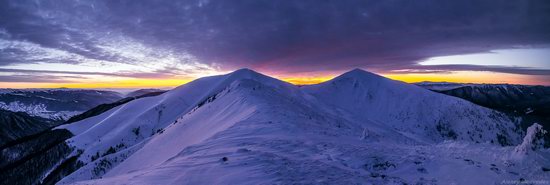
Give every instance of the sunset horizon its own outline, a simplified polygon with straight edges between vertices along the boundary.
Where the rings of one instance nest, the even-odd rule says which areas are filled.
[[[479,9],[466,2],[411,4],[364,2],[323,3],[305,2],[277,3],[215,2],[203,1],[178,3],[172,6],[169,2],[161,3],[126,4],[119,2],[25,2],[5,1],[0,4],[0,88],[39,88],[63,87],[86,88],[123,88],[174,87],[202,77],[226,73],[242,68],[248,68],[296,84],[309,84],[322,82],[353,68],[359,68],[397,80],[408,82],[432,81],[437,82],[543,85],[550,85],[550,31],[544,18],[548,13],[536,2],[506,3],[502,5],[488,2],[479,3]],[[507,7],[518,7],[505,14],[501,13]]]
[[[413,184],[417,185],[526,184],[550,184],[550,0],[119,0],[0,0],[0,184],[21,185],[78,185],[82,184],[105,185],[131,184],[142,185],[292,184]]]
[[[394,80],[401,81],[408,83],[417,83],[424,82],[445,83],[476,84],[499,84],[522,85],[533,85],[550,86],[550,82],[542,78],[537,81],[528,81],[533,79],[528,76],[503,73],[491,72],[459,71],[454,71],[443,74],[431,73],[389,73],[391,74],[374,73]],[[142,89],[151,88],[168,89],[183,85],[192,81],[206,76],[184,79],[128,79],[110,82],[96,82],[48,83],[24,83],[14,82],[12,83],[0,82],[0,88],[28,89],[37,88],[64,88],[87,89]],[[317,84],[328,81],[348,71],[341,71],[341,72],[325,76],[316,76],[312,77],[306,76],[294,77],[273,75],[269,73],[262,73],[264,74],[295,85],[308,85]],[[226,71],[214,75],[221,75],[229,73],[233,71]],[[490,78],[498,78],[491,81]]]

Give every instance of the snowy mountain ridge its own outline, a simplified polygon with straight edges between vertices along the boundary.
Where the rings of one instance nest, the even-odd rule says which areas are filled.
[[[75,153],[84,166],[61,180],[59,184],[229,184],[313,183],[346,184],[352,183],[389,184],[401,183],[441,184],[486,184],[522,178],[541,178],[549,176],[543,169],[550,165],[548,161],[549,152],[545,149],[534,151],[533,157],[522,158],[520,163],[515,159],[494,154],[504,153],[512,154],[516,145],[521,144],[524,134],[518,127],[518,121],[492,110],[481,107],[460,99],[435,93],[415,86],[392,80],[357,69],[320,84],[300,87],[260,74],[248,69],[241,69],[229,74],[202,78],[176,88],[161,95],[135,100],[93,117],[56,128],[67,129],[75,136],[65,142],[80,152]],[[456,168],[467,169],[468,173],[456,174]],[[537,166],[539,170],[523,170],[526,166],[533,167]],[[476,174],[476,178],[463,178]]]
[[[375,74],[356,69],[346,73],[334,79],[324,83],[303,87],[306,91],[331,105],[343,108],[361,118],[374,120],[391,126],[396,130],[422,136],[432,136],[426,140],[435,141],[449,139],[468,140],[474,142],[488,142],[506,145],[510,142],[517,143],[522,139],[516,135],[510,135],[518,125],[508,124],[516,121],[509,119],[504,115],[495,111],[477,106],[463,100],[435,93],[413,85],[402,82],[391,80]],[[501,135],[508,140],[498,139]],[[462,114],[464,116],[456,116]]]

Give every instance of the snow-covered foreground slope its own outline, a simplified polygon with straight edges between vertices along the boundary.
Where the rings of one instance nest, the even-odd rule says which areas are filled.
[[[79,159],[86,165],[60,181],[59,184],[81,183],[86,184],[268,184],[279,183],[380,184],[384,183],[431,184],[491,184],[509,180],[527,179],[532,180],[548,179],[550,175],[544,169],[550,168],[549,152],[545,149],[530,152],[524,157],[518,158],[513,146],[502,147],[497,140],[506,140],[507,144],[516,145],[521,144],[523,133],[515,130],[517,123],[503,115],[456,98],[449,97],[379,77],[363,71],[353,71],[326,83],[302,88],[245,69],[226,75],[203,78],[177,88],[159,96],[139,99],[96,116],[63,127],[77,135],[66,142],[82,151]]]

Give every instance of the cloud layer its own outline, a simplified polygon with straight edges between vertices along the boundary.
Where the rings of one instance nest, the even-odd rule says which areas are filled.
[[[32,1],[6,0],[0,2],[0,68],[24,64],[45,64],[49,63],[134,66],[112,73],[118,75],[157,77],[174,76],[193,76],[204,71],[230,70],[245,67],[277,73],[295,73],[331,70],[345,70],[358,67],[384,72],[403,70],[430,71],[474,70],[536,75],[550,75],[548,70],[521,67],[521,61],[514,67],[496,67],[476,65],[419,66],[418,62],[431,57],[481,52],[522,46],[537,47],[550,45],[550,1],[542,0],[511,1],[505,0],[480,0],[449,1],[431,0],[405,1],[394,0],[380,1],[346,0],[323,1],[313,0],[290,1],[250,0],[227,1],[223,0],[153,1],[74,1],[70,0],[48,1]],[[18,71],[19,76],[26,72]]]

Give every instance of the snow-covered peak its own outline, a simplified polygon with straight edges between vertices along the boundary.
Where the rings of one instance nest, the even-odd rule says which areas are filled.
[[[340,75],[332,80],[352,79],[367,81],[384,80],[388,80],[388,79],[384,77],[377,74],[373,73],[357,68]]]
[[[242,76],[249,76],[253,75],[260,76],[258,75],[264,76],[264,75],[257,72],[248,68],[240,68],[242,69],[234,70],[236,71],[230,73],[231,75]]]
[[[518,134],[512,133],[517,124],[510,119],[497,112],[477,106],[467,101],[433,92],[415,85],[393,80],[371,73],[357,69],[346,73],[332,80],[320,84],[302,87],[303,90],[329,105],[340,108],[354,115],[355,119],[370,120],[392,127],[401,132],[419,136],[419,141],[432,142],[440,142],[446,140],[464,140],[474,142],[499,144],[503,145],[518,144],[521,138]]]
[[[270,77],[252,70],[247,68],[242,68],[226,75],[226,80],[229,84],[236,80],[251,79],[267,85],[280,86],[288,86],[289,84],[280,80]]]
[[[200,78],[191,82],[177,87],[173,90],[167,93],[175,93],[180,91],[180,89],[185,89],[191,86],[194,88],[198,88],[202,89],[203,93],[210,89],[209,91],[219,91],[226,87],[235,81],[247,79],[251,79],[267,85],[276,86],[287,86],[292,85],[287,83],[271,77],[262,74],[247,68],[243,68],[227,74]]]
[[[351,93],[350,91],[357,93],[373,92],[374,93],[380,94],[383,96],[387,96],[393,94],[399,94],[406,95],[404,94],[431,95],[436,94],[418,86],[395,80],[390,79],[371,72],[366,71],[361,69],[354,69],[350,71],[338,76],[335,78],[326,82],[314,85],[309,88],[335,88],[342,93]]]
[[[138,99],[112,109],[97,116],[59,127],[67,129],[76,136],[67,141],[72,146],[84,151],[78,160],[88,163],[93,162],[101,155],[108,155],[113,150],[117,151],[127,148],[128,152],[138,150],[152,137],[163,132],[168,126],[173,124],[186,115],[193,115],[205,105],[217,99],[224,94],[231,92],[236,97],[227,101],[240,102],[242,98],[251,96],[248,91],[257,92],[262,96],[268,96],[272,94],[282,94],[296,101],[305,102],[304,97],[308,97],[299,88],[291,84],[261,74],[248,69],[242,69],[228,74],[201,78],[180,86],[161,95]],[[202,122],[198,119],[197,124]]]

